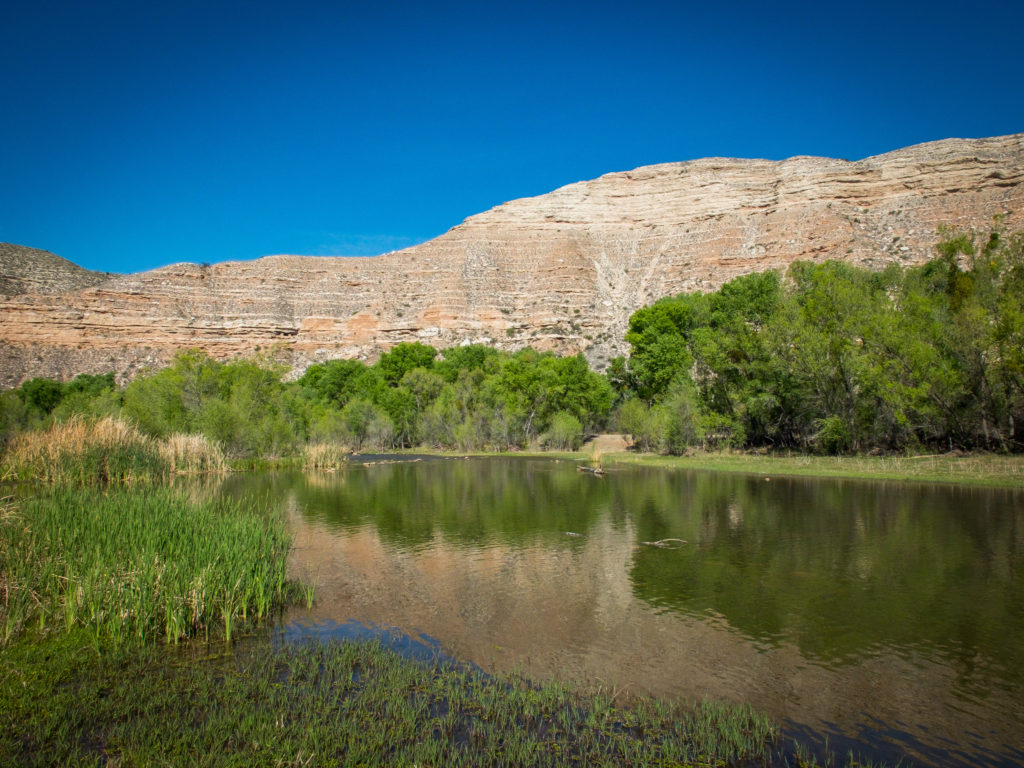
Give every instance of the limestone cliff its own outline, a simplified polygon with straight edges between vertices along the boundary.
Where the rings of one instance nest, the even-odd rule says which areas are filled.
[[[128,377],[147,365],[162,364],[178,349],[199,346],[220,359],[271,349],[301,369],[313,361],[337,357],[371,358],[400,341],[418,340],[440,347],[481,341],[512,349],[527,345],[564,352],[583,351],[597,366],[627,349],[622,339],[630,313],[653,300],[684,291],[712,289],[740,274],[785,267],[795,259],[840,259],[875,268],[891,262],[917,263],[931,257],[940,226],[988,231],[997,215],[1007,230],[1024,226],[1024,134],[976,140],[953,139],[919,145],[855,162],[806,156],[777,161],[712,158],[644,167],[569,185],[539,197],[512,201],[470,218],[434,240],[402,251],[369,258],[278,256],[206,266],[179,264],[134,275],[110,276],[56,293],[33,290],[0,297],[0,384],[9,386],[33,375],[61,376],[111,370]],[[0,250],[0,275],[11,271],[6,250]]]

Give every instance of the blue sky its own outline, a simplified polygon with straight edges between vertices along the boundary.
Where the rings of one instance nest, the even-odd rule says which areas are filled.
[[[711,156],[782,158],[803,153],[856,159],[934,139],[999,135],[1024,131],[1024,58],[1019,53],[1024,7],[1020,2],[956,3],[747,3],[589,2],[585,3],[307,2],[73,2],[8,0],[0,12],[0,240],[50,250],[90,269],[133,272],[179,261],[216,262],[271,254],[370,255],[422,242],[501,202],[641,165]]]

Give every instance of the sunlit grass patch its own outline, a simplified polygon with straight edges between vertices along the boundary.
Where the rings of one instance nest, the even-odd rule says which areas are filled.
[[[286,563],[289,540],[282,519],[226,501],[189,502],[183,494],[161,486],[142,492],[126,489],[98,490],[65,488],[22,501],[0,521],[0,637],[5,643],[28,627],[47,634],[86,626],[98,637],[175,641],[184,637],[222,632],[229,638],[239,622],[267,617],[287,598]]]
[[[724,452],[697,452],[686,456],[664,456],[652,454],[622,453],[605,454],[602,461],[605,465],[626,464],[781,476],[837,477],[869,479],[953,483],[997,487],[1024,487],[1024,455],[976,454],[900,455],[886,456],[821,456]]]

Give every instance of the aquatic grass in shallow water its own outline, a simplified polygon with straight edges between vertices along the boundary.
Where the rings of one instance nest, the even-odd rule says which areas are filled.
[[[282,519],[226,501],[190,502],[182,494],[170,488],[152,488],[143,493],[120,488],[107,491],[64,489],[20,502],[0,523],[0,638],[5,642],[29,626],[43,632],[64,631],[87,626],[99,637],[176,640],[221,629],[229,638],[238,622],[267,617],[289,597],[285,571],[289,540]]]
[[[0,762],[61,764],[114,761],[124,765],[285,765],[556,766],[579,765],[654,766],[785,765],[774,726],[744,708],[705,705],[696,709],[642,699],[629,707],[616,706],[606,692],[583,696],[560,684],[537,686],[516,678],[492,677],[439,660],[428,663],[410,661],[374,642],[314,644],[274,648],[264,640],[227,647],[188,646],[160,651],[116,646],[100,654],[49,652],[24,643],[0,663]]]
[[[304,470],[324,470],[331,471],[346,466],[351,452],[343,446],[331,443],[311,443],[304,446],[303,453]]]

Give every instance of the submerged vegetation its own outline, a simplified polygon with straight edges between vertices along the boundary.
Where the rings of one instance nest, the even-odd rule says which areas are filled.
[[[185,647],[171,663],[163,663],[150,651],[111,649],[102,655],[69,653],[57,656],[29,645],[0,661],[0,760],[23,765],[221,765],[624,766],[817,765],[813,757],[781,742],[775,726],[746,707],[706,704],[693,708],[646,699],[619,706],[609,690],[580,694],[554,682],[537,687],[515,677],[492,677],[440,660],[428,663],[409,660],[375,642],[314,644],[274,648],[266,643],[242,644],[198,657]],[[836,764],[861,765],[851,757]]]

